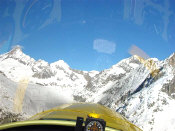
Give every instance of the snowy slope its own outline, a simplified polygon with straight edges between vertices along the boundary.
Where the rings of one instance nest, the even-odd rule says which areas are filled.
[[[160,130],[162,131],[167,130],[171,131],[175,129],[174,125],[175,117],[172,112],[175,104],[175,54],[172,55],[164,61],[160,61],[156,58],[152,58],[145,60],[137,56],[132,56],[129,58],[123,60],[109,68],[100,72],[96,71],[81,71],[70,68],[68,64],[61,60],[55,62],[50,64],[43,60],[37,60],[37,61],[23,53],[21,49],[18,46],[9,52],[0,56],[0,90],[7,93],[9,97],[5,97],[1,92],[0,98],[1,103],[5,103],[1,107],[5,108],[9,107],[9,111],[13,111],[13,102],[15,93],[19,84],[23,79],[27,79],[28,83],[23,103],[23,113],[29,112],[27,115],[31,115],[58,105],[62,103],[66,103],[74,101],[99,103],[119,112],[132,122],[146,131],[155,130],[153,131]]]
[[[22,110],[21,115],[25,118],[26,118],[39,112],[50,109],[62,104],[74,102],[72,94],[73,94],[72,90],[68,88],[65,88],[53,86],[48,87],[30,83],[27,88],[24,95],[25,95],[22,104]],[[0,111],[7,112],[12,113],[13,113],[16,115],[21,112],[19,112],[15,110],[15,107],[21,108],[19,104],[15,105],[15,98],[17,94],[17,90],[19,87],[19,83],[14,82],[7,78],[1,73],[0,74]],[[0,119],[2,114],[1,112],[0,112]],[[17,95],[21,95],[21,93],[20,93]]]
[[[131,95],[125,99],[125,101],[118,105],[118,111],[122,114],[132,122],[137,125],[145,131],[151,131],[151,130],[155,131],[159,130],[164,131],[171,131],[175,130],[175,117],[173,114],[175,107],[174,93],[175,91],[175,65],[174,67],[175,54],[174,54],[164,61],[160,62],[159,66],[163,68],[159,73],[152,81],[152,83],[146,86],[140,91]]]

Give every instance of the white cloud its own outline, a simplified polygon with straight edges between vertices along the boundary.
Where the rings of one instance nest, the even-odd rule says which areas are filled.
[[[93,49],[97,51],[98,52],[104,53],[111,54],[115,52],[116,44],[113,42],[107,40],[101,39],[97,39],[93,41]]]

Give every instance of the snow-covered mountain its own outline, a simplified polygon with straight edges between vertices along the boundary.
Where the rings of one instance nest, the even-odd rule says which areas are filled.
[[[0,107],[12,112],[15,105],[14,99],[17,97],[15,95],[22,81],[26,80],[27,86],[25,93],[22,109],[22,111],[28,115],[32,115],[43,110],[49,109],[62,103],[75,102],[75,101],[86,102],[94,102],[99,103],[119,112],[129,120],[144,130],[148,131],[153,130],[155,131],[160,130],[175,130],[175,116],[172,115],[175,108],[175,54],[173,54],[168,58],[162,61],[155,58],[152,58],[145,60],[137,56],[132,56],[129,58],[123,60],[110,68],[100,72],[96,71],[81,71],[72,69],[62,60],[50,64],[42,59],[37,61],[24,54],[19,46],[17,46],[9,52],[0,56],[0,98],[1,103]]]

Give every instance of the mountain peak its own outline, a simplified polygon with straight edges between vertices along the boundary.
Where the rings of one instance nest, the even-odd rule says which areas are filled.
[[[53,63],[50,64],[56,66],[57,66],[65,68],[70,68],[68,64],[62,60],[59,60]]]
[[[175,51],[168,59],[169,64],[174,67],[175,63]]]
[[[11,51],[10,50],[8,54],[12,55],[16,55],[24,53],[22,51],[22,47],[19,45],[17,45],[13,47]]]
[[[175,52],[171,54],[169,58],[170,59],[171,58],[175,58]]]
[[[12,50],[22,50],[22,46],[18,45],[16,45],[12,47]]]
[[[22,47],[23,46],[17,45],[13,47],[12,50],[5,54],[4,55],[5,59],[11,58],[17,60],[21,63],[26,64],[28,65],[29,63],[29,65],[35,62],[35,60],[29,56],[24,53],[23,54]]]

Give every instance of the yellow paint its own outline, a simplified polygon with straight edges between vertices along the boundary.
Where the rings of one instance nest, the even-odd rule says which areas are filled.
[[[23,102],[23,101],[27,87],[28,87],[29,79],[23,79],[19,81],[18,85],[14,99],[14,112],[18,113],[22,112]]]
[[[32,121],[24,121],[9,123],[1,125],[0,126],[0,130],[3,130],[16,127],[26,126],[41,125],[54,125],[52,126],[56,125],[60,125],[65,126],[63,125],[69,126],[73,126],[73,128],[76,124],[76,121],[72,121],[56,120],[34,120]],[[109,127],[107,127],[106,126],[105,131],[122,131],[120,130],[114,129]]]
[[[45,111],[37,114],[29,119],[30,120],[37,120],[41,119],[46,120],[62,119],[75,120],[78,118],[76,117],[83,117],[85,121],[87,117],[90,114],[98,114],[99,119],[104,119],[106,122],[106,126],[115,130],[130,131],[142,131],[138,127],[128,121],[124,118],[118,113],[114,111],[113,111],[106,107],[98,104],[92,103],[74,103],[67,106],[64,107],[66,108],[63,108],[64,106],[54,108],[50,110]]]
[[[57,120],[34,120],[32,121],[23,121],[11,123],[7,123],[7,124],[0,125],[0,130],[6,129],[10,128],[23,126],[36,125],[61,125],[74,126],[76,125],[76,121],[71,121]]]
[[[16,127],[24,126],[41,125],[57,125],[74,126],[76,125],[76,121],[77,117],[83,117],[85,121],[86,119],[88,114],[96,112],[96,114],[97,114],[101,115],[99,117],[100,119],[104,119],[106,122],[106,126],[105,130],[108,131],[143,131],[136,126],[125,119],[118,113],[114,111],[113,111],[106,107],[98,104],[92,103],[72,103],[72,104],[64,106],[60,106],[37,114],[28,120],[26,121],[17,122],[0,125],[0,130]],[[83,123],[83,126],[85,126],[85,123]]]
[[[90,117],[95,118],[99,118],[100,116],[100,115],[95,113],[91,113],[87,115]]]

